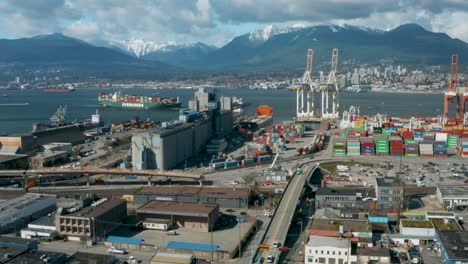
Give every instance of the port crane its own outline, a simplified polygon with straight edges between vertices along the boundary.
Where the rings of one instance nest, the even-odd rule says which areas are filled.
[[[339,105],[338,102],[338,91],[337,80],[336,76],[338,68],[338,49],[334,48],[332,51],[331,68],[326,83],[321,83],[318,90],[321,94],[321,119],[333,119],[338,118],[339,113],[338,112]],[[331,110],[330,112],[330,92],[331,94],[331,99],[332,103]]]
[[[460,99],[460,94],[458,86],[458,58],[459,60],[458,54],[454,54],[451,58],[451,76],[448,88],[446,92],[444,94],[444,115],[445,121],[447,121],[449,110],[449,103],[456,103],[456,117],[457,119],[461,118]]]
[[[314,104],[314,85],[312,79],[313,62],[313,58],[314,54],[313,49],[308,49],[307,54],[307,60],[305,72],[304,72],[301,83],[296,84],[293,89],[296,91],[296,118],[299,120],[311,120],[314,116],[315,105]]]
[[[464,119],[464,124],[467,124],[468,122],[468,113],[466,109],[466,105],[468,101],[468,81],[467,81],[463,92],[460,92],[461,106],[462,111],[461,114],[462,116],[460,117]]]

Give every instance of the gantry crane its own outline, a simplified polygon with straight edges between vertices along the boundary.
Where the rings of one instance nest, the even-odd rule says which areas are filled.
[[[461,109],[460,108],[460,95],[458,87],[458,54],[453,54],[451,60],[451,76],[448,88],[446,92],[444,94],[444,117],[447,121],[449,109],[449,103],[455,101],[456,105],[456,117],[457,119],[461,118],[460,113]]]
[[[338,101],[338,88],[336,76],[338,68],[338,49],[334,48],[332,51],[331,70],[328,76],[326,83],[320,84],[319,89],[321,93],[321,115],[322,119],[331,119],[338,118],[338,110],[339,106]],[[329,105],[330,97],[330,93],[332,93],[332,107],[331,112]]]
[[[462,110],[461,115],[462,115],[461,118],[464,119],[464,124],[468,123],[467,122],[468,116],[468,112],[466,112],[466,104],[468,101],[468,81],[467,81],[463,92],[460,91],[461,107]]]
[[[314,93],[314,85],[312,81],[313,59],[313,49],[308,49],[307,54],[307,59],[306,68],[301,83],[295,85],[293,90],[296,90],[296,118],[299,120],[311,120],[314,116],[314,110],[315,108],[313,91]],[[306,102],[304,102],[304,94],[306,94]]]

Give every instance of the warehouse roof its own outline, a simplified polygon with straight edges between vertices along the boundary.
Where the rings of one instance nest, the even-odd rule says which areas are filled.
[[[2,154],[0,154],[0,163],[14,160],[24,158],[28,156],[26,155],[14,155],[6,154],[8,155]]]
[[[88,206],[83,208],[76,212],[68,214],[66,214],[66,216],[70,216],[89,217],[87,218],[95,217],[99,216],[111,210],[112,210],[121,204],[126,204],[126,201],[122,199],[110,199],[96,206]]]
[[[137,195],[140,194],[171,195],[177,195],[194,196],[196,195],[214,197],[239,198],[249,197],[250,193],[250,189],[246,188],[233,188],[211,187],[175,186],[152,186],[148,187],[143,187],[134,193]]]
[[[444,247],[448,255],[451,260],[461,260],[468,261],[468,232],[464,231],[438,231],[439,238],[441,243]]]
[[[108,236],[108,239],[107,237],[106,242],[114,243],[129,244],[140,245],[144,239],[136,238],[125,237],[115,236]]]
[[[436,229],[438,230],[451,231],[456,231],[461,230],[456,220],[454,219],[431,219],[431,221]]]
[[[53,214],[51,214],[46,216],[45,216],[34,221],[29,224],[31,225],[50,226],[55,226],[55,218]]]
[[[384,187],[391,187],[395,185],[399,185],[403,183],[401,181],[399,178],[391,177],[386,177],[384,178],[377,178],[377,186]]]
[[[412,228],[432,228],[434,227],[431,221],[421,220],[413,220],[403,219],[401,220],[401,224],[403,227]]]
[[[307,242],[307,246],[312,247],[324,247],[331,246],[339,248],[348,248],[349,242],[347,239],[341,239],[343,238],[324,236],[310,235],[310,238],[308,244]]]
[[[312,223],[310,228],[314,230],[330,230],[339,231],[340,224],[344,226],[345,231],[358,232],[372,232],[371,225],[367,220],[342,220],[344,219],[338,220],[318,219],[314,219]]]
[[[168,264],[172,263],[176,264],[183,264],[185,263],[190,264],[194,258],[193,255],[189,254],[179,254],[171,253],[159,252],[151,259],[151,263],[164,263]]]
[[[468,197],[468,185],[439,185],[438,188],[444,198],[451,197]]]
[[[347,190],[337,190],[329,188],[319,188],[316,193],[316,195],[333,195],[340,196],[338,195],[349,196],[353,196],[355,197],[357,193],[357,191]]]
[[[174,186],[152,186],[148,187],[143,187],[134,193],[137,194],[148,194],[167,195],[196,195],[199,191],[200,187],[194,187]]]
[[[37,241],[36,240],[26,239],[21,238],[13,237],[0,236],[0,243],[2,246],[6,245],[22,247],[26,247],[27,248],[32,246],[30,245],[37,243]]]
[[[98,254],[82,252],[76,252],[75,254],[71,256],[69,261],[65,263],[76,264],[80,264],[99,263],[114,263],[116,259],[116,257],[112,255],[102,254]]]
[[[390,257],[389,251],[388,248],[370,247],[368,248],[357,248],[357,255],[365,256]]]
[[[250,189],[246,188],[231,188],[211,187],[205,187],[200,190],[199,195],[203,196],[220,197],[238,198],[243,197],[248,197],[250,194]]]
[[[144,213],[149,214],[179,215],[202,216],[208,216],[212,211],[216,209],[219,205],[215,203],[202,203],[188,202],[166,201],[162,201],[154,200],[148,202],[136,210],[138,214]]]
[[[67,255],[63,253],[53,252],[40,251],[36,251],[34,250],[18,256],[12,260],[12,263],[21,264],[27,264],[48,263],[63,263],[67,260]],[[47,262],[42,260],[47,258]]]
[[[51,195],[31,193],[26,193],[26,194],[6,201],[0,202],[0,210],[5,216],[26,208],[35,208],[36,204],[40,203],[45,200],[51,199],[50,202],[51,203],[56,200],[56,195]],[[43,209],[43,207],[39,207],[39,209]],[[0,223],[1,226],[5,223]]]
[[[169,241],[167,245],[167,248],[188,249],[186,250],[210,251],[218,251],[216,250],[220,247],[218,245],[214,244],[207,244],[193,243],[183,242],[173,241]]]

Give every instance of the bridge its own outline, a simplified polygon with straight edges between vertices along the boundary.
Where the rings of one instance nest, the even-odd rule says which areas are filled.
[[[80,168],[49,168],[30,170],[0,170],[0,177],[23,176],[43,175],[66,174],[74,174],[78,173],[85,174],[103,174],[126,175],[135,175],[153,177],[166,177],[181,178],[197,180],[203,180],[203,174],[195,174],[182,172],[172,171],[150,170],[139,170],[127,169],[113,168],[105,169],[107,168],[85,167]]]
[[[278,263],[281,253],[278,249],[273,247],[274,242],[280,242],[281,245],[284,245],[289,230],[290,224],[292,220],[297,206],[303,193],[303,189],[313,172],[319,167],[316,163],[324,164],[323,163],[342,161],[341,160],[332,159],[328,160],[314,160],[301,164],[304,168],[301,174],[296,174],[289,183],[274,214],[269,226],[263,238],[259,243],[263,245],[269,245],[269,251],[259,251],[257,255],[266,258],[270,256],[274,257],[274,263]]]

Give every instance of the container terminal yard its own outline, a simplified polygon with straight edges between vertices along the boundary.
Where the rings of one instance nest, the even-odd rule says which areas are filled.
[[[258,106],[255,116],[243,117],[232,98],[219,96],[217,90],[197,90],[185,109],[179,109],[179,119],[167,122],[133,120],[105,127],[97,111],[90,120],[72,124],[64,124],[66,107],[62,107],[51,117],[52,125],[35,125],[33,132],[0,137],[0,241],[5,264],[28,258],[33,264],[45,256],[55,263],[72,263],[80,259],[93,260],[97,263],[370,263],[454,263],[468,261],[465,251],[453,247],[454,243],[466,245],[468,194],[468,115],[464,111],[466,89],[457,86],[458,56],[452,57],[452,72],[447,91],[441,98],[447,105],[444,117],[389,117],[384,114],[373,116],[361,115],[358,105],[339,113],[339,95],[335,76],[338,70],[338,49],[332,49],[331,70],[324,83],[312,83],[314,50],[307,50],[306,68],[302,82],[296,84],[296,117],[273,124],[274,109],[266,105]],[[458,107],[454,118],[449,117],[452,102]]]

